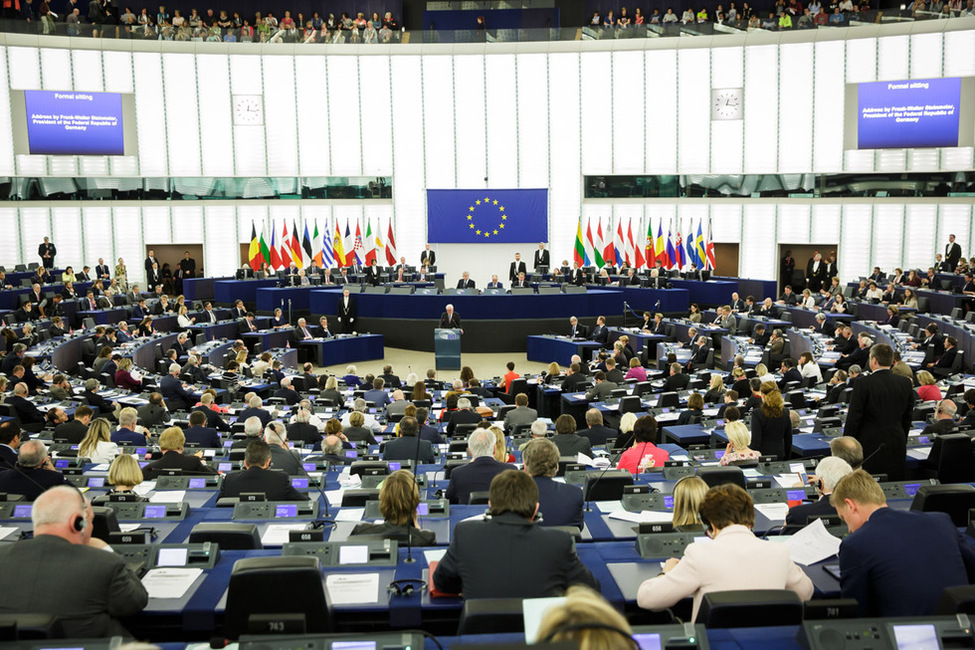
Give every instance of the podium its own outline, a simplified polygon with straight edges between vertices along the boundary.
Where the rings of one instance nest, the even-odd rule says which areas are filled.
[[[436,328],[434,332],[435,364],[436,370],[461,370],[461,333],[459,329],[451,328]]]

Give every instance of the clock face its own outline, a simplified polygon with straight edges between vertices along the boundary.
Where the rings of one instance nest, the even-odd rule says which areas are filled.
[[[233,95],[233,116],[235,125],[263,125],[263,97],[260,95]]]
[[[711,96],[711,120],[739,120],[743,118],[743,93],[741,88],[728,88],[726,89],[712,89]]]

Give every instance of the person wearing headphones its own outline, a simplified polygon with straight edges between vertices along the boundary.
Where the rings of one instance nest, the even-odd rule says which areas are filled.
[[[290,476],[299,476],[304,475],[300,458],[288,445],[288,439],[285,425],[280,421],[272,421],[264,429],[264,440],[269,445],[271,458],[271,467],[276,470],[280,470]]]
[[[957,426],[955,419],[957,411],[957,406],[953,400],[948,399],[944,399],[938,402],[935,412],[935,421],[924,428],[921,434],[923,436],[928,436],[932,438],[948,434]]]
[[[283,472],[271,471],[271,452],[268,444],[261,439],[252,439],[246,446],[243,469],[227,474],[222,483],[218,498],[238,497],[243,493],[264,493],[267,501],[308,501],[308,495],[295,489],[291,483],[290,477]]]
[[[815,516],[831,516],[836,514],[836,509],[830,503],[830,496],[839,480],[853,472],[853,468],[844,459],[834,456],[830,456],[821,460],[816,468],[816,476],[811,478],[820,496],[818,500],[810,503],[805,503],[791,507],[785,519],[786,525],[798,525],[803,526],[809,523],[809,518]]]
[[[10,469],[0,472],[0,493],[15,494],[20,494],[28,501],[33,501],[49,488],[68,483],[63,475],[55,469],[45,444],[39,440],[30,440],[19,445],[17,463]]]
[[[575,642],[580,650],[633,650],[635,644],[632,636],[633,632],[625,617],[610,605],[601,595],[587,587],[577,585],[569,588],[564,602],[547,609],[539,627],[537,635],[538,643],[543,644],[568,641]]]
[[[138,614],[148,604],[148,594],[137,575],[130,570],[121,556],[106,551],[105,542],[91,537],[93,513],[90,505],[75,487],[58,485],[46,491],[34,502],[31,514],[34,537],[0,547],[0,575],[4,576],[6,587],[0,591],[0,614],[44,613],[57,615],[66,638],[103,638],[115,636],[131,637],[117,619]]]
[[[379,498],[379,507],[384,519],[381,523],[364,522],[356,525],[351,534],[352,536],[363,535],[377,536],[386,539],[398,539],[402,545],[409,538],[413,546],[428,546],[437,544],[434,531],[419,529],[417,509],[420,504],[420,494],[412,473],[401,469],[390,474],[381,484]]]
[[[759,539],[751,531],[755,518],[753,498],[742,488],[732,483],[710,488],[701,505],[700,516],[710,543],[693,543],[686,548],[683,558],[670,558],[664,565],[661,574],[642,583],[637,594],[637,604],[644,609],[657,610],[673,606],[686,596],[693,596],[692,622],[696,617],[704,594],[709,592],[748,589],[786,589],[796,592],[803,602],[812,598],[814,586],[810,578],[791,560],[788,548],[783,545]]]

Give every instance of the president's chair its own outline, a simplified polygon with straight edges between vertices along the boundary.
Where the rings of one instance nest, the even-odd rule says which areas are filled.
[[[272,633],[282,628],[288,633],[325,633],[333,630],[333,616],[330,601],[322,580],[319,559],[313,556],[279,556],[241,559],[234,564],[228,587],[224,625],[224,633],[227,638],[236,640],[240,635],[250,633],[263,634]],[[283,626],[271,624],[285,621]]]
[[[465,600],[460,617],[457,635],[512,633],[524,632],[524,624],[522,598],[499,598],[497,599],[475,599]]]
[[[697,622],[702,623],[708,628],[734,628],[797,625],[801,623],[803,618],[803,604],[798,595],[790,590],[735,590],[704,593],[698,613]]]

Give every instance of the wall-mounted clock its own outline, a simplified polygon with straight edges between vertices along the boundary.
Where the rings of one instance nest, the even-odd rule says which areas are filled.
[[[234,125],[262,125],[264,121],[263,112],[263,95],[233,95],[232,100]]]
[[[711,121],[724,120],[739,120],[743,119],[743,88],[729,88],[717,89],[711,91]]]

